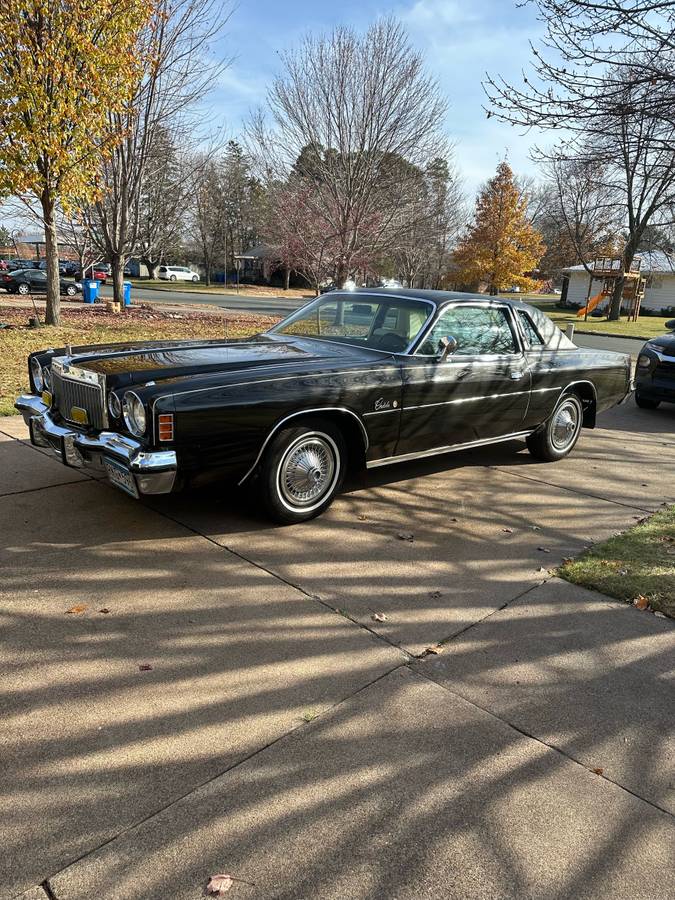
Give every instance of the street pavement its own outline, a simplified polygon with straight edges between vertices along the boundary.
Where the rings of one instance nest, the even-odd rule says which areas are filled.
[[[137,502],[30,446],[20,418],[0,419],[0,606],[3,624],[0,641],[0,899],[36,900],[191,900],[202,896],[209,876],[223,871],[237,877],[228,896],[293,900],[411,900],[415,898],[515,900],[670,900],[675,892],[673,622],[560,581],[552,572],[562,559],[626,527],[675,496],[675,409],[639,410],[631,402],[604,415],[568,458],[554,465],[535,462],[520,443],[377,469],[354,478],[328,512],[313,522],[281,529],[258,516],[248,494],[209,490]]]

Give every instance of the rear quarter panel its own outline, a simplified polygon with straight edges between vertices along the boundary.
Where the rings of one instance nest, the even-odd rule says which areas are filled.
[[[532,391],[526,419],[526,427],[535,427],[545,421],[551,414],[561,394],[570,386],[588,384],[592,385],[596,398],[596,412],[601,412],[612,407],[622,401],[630,389],[630,356],[621,353],[574,348],[567,349],[528,351],[526,355],[532,378]]]

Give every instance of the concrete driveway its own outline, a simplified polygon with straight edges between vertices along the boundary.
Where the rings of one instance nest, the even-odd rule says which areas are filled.
[[[597,431],[584,433],[573,457],[555,465],[535,463],[518,443],[363,474],[319,521],[289,528],[273,527],[253,514],[247,495],[192,494],[139,503],[29,447],[21,420],[0,418],[0,613],[3,621],[0,654],[0,898],[122,900],[202,897],[209,875],[226,871],[237,878],[228,896],[289,898],[556,898],[671,898],[675,890],[673,623],[566,584],[549,573],[565,557],[627,526],[675,496],[675,409],[644,412],[629,404],[604,416]]]

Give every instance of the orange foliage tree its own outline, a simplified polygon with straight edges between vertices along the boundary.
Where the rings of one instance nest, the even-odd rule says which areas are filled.
[[[496,174],[480,192],[476,202],[474,221],[469,227],[454,255],[458,279],[464,283],[486,283],[491,295],[512,285],[526,290],[533,288],[534,282],[524,274],[534,269],[546,249],[540,234],[527,218],[527,197],[520,192],[514,181],[513,172],[505,161],[499,164]]]
[[[123,108],[133,95],[142,70],[137,37],[152,15],[153,3],[146,0],[3,0],[0,4],[0,192],[37,198],[44,226],[47,269],[47,324],[59,324],[59,290],[56,210],[97,196],[96,179],[103,159],[122,136],[110,127],[110,112]]]

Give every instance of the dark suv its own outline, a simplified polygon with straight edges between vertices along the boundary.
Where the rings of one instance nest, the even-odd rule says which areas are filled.
[[[650,340],[643,346],[638,357],[635,381],[635,401],[640,408],[655,409],[663,401],[675,403],[675,319],[666,322],[666,328],[670,329],[670,333]]]

